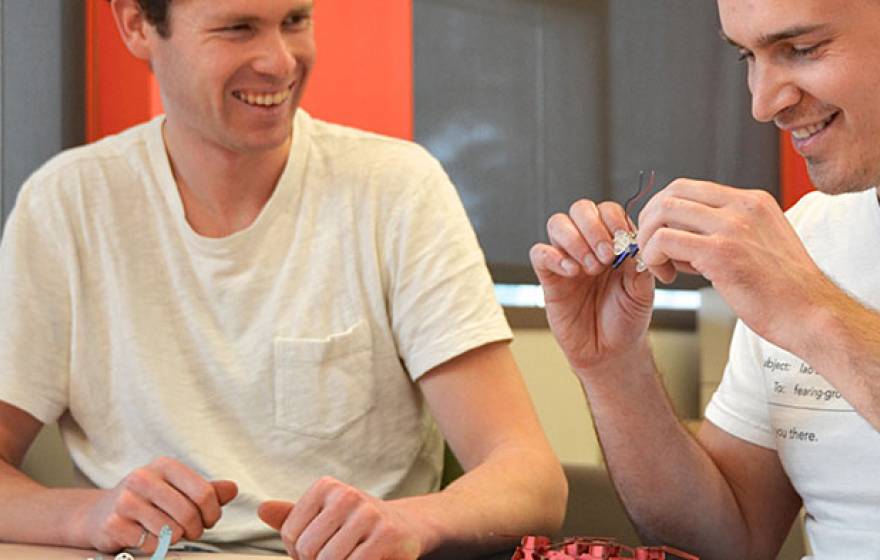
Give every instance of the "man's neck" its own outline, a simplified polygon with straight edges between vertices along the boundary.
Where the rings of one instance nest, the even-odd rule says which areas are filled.
[[[195,232],[207,237],[225,237],[244,229],[254,222],[271,196],[287,162],[291,145],[291,140],[271,150],[252,153],[238,153],[216,144],[192,140],[190,135],[182,134],[166,122],[163,132],[164,141],[187,220]]]

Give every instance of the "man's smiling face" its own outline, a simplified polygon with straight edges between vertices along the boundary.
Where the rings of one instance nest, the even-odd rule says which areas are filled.
[[[830,193],[857,191],[876,185],[880,179],[880,0],[718,0],[723,35],[738,48],[748,65],[748,82],[753,97],[752,110],[754,118],[763,122],[773,121],[779,128],[791,131],[795,148],[806,159],[811,178],[818,189]]]
[[[150,61],[159,82],[169,125],[196,143],[206,143],[236,152],[258,152],[283,146],[290,139],[292,116],[296,109],[315,58],[315,48],[312,24],[312,0],[174,0],[169,9],[169,36],[161,37],[154,31],[149,34]]]

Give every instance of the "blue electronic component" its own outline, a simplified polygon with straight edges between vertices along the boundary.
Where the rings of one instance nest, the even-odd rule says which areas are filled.
[[[165,560],[165,558],[170,546],[172,537],[172,530],[168,525],[164,525],[160,531],[157,548],[150,560]]]
[[[612,264],[612,268],[616,269],[629,257],[634,257],[639,253],[639,249],[638,244],[632,243],[627,246],[625,250],[616,256]]]

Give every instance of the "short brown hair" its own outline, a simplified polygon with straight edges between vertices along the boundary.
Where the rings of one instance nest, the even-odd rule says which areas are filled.
[[[156,29],[158,34],[162,37],[169,37],[170,31],[168,17],[168,13],[171,0],[137,0],[138,5],[149,23]]]
[[[137,0],[139,5],[144,13],[147,21],[155,27],[160,36],[165,37],[169,36],[169,30],[168,12],[171,0]]]

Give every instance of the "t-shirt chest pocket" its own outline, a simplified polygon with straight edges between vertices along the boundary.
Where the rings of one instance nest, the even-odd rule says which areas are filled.
[[[372,347],[370,333],[365,320],[361,320],[348,330],[322,338],[276,338],[274,344],[275,376],[275,422],[277,427],[303,435],[321,438],[334,438],[371,410],[375,402],[374,393],[375,381],[372,369]]]

